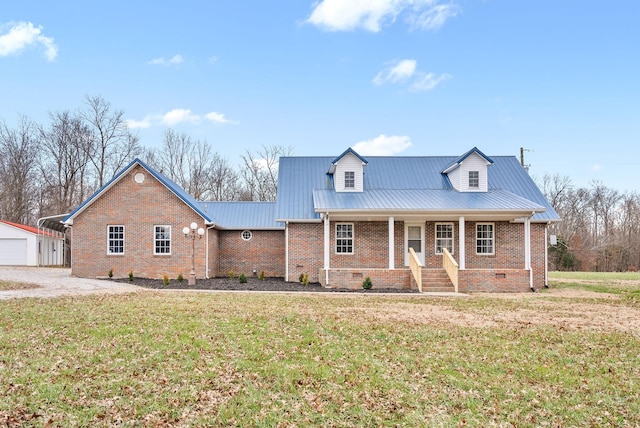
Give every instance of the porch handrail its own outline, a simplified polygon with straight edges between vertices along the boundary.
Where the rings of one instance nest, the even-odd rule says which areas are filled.
[[[458,293],[458,274],[459,266],[458,264],[450,253],[446,248],[443,248],[443,267],[447,273],[454,287],[455,292]]]
[[[410,270],[417,284],[419,292],[422,293],[422,265],[418,257],[413,248],[409,248],[410,260]]]

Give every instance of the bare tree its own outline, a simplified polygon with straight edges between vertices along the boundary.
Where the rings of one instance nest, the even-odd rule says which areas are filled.
[[[277,146],[262,146],[262,149],[256,152],[247,151],[242,157],[243,161],[243,167],[240,174],[243,183],[245,199],[260,201],[273,201],[276,199],[278,182],[278,167],[280,157],[290,155],[292,151],[292,147]]]
[[[138,137],[131,133],[124,120],[124,110],[111,111],[111,104],[99,96],[86,96],[86,109],[80,113],[80,117],[85,121],[91,131],[91,143],[87,148],[90,161],[96,172],[97,183],[100,188],[107,181],[119,170],[134,158],[140,151]]]
[[[38,154],[36,125],[23,115],[19,121],[17,129],[9,129],[5,122],[0,122],[0,218],[19,223],[34,223],[36,194],[37,178],[37,164]]]
[[[51,123],[48,128],[41,128],[41,134],[43,157],[41,164],[41,173],[45,186],[43,190],[46,194],[46,198],[43,198],[43,211],[58,214],[67,212],[81,203],[95,188],[95,180],[89,172],[90,152],[88,148],[92,143],[91,131],[80,117],[65,111],[50,114]]]
[[[219,156],[206,141],[193,140],[186,134],[167,129],[164,134],[162,150],[151,154],[153,161],[160,171],[182,187],[197,200],[234,200],[238,193],[237,176],[231,168],[226,160]]]

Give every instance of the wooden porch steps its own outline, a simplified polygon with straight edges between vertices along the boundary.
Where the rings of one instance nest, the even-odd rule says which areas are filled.
[[[455,292],[455,288],[444,269],[430,269],[422,268],[422,292]]]

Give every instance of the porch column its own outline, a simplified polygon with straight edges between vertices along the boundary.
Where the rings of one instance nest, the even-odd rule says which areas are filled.
[[[524,247],[525,263],[525,269],[527,270],[531,268],[531,247],[530,224],[530,218],[527,216],[524,220],[524,241],[525,249]]]
[[[458,234],[459,238],[459,257],[458,264],[460,270],[465,270],[465,220],[464,216],[459,216],[459,230]]]
[[[394,230],[394,217],[390,216],[388,220],[388,243],[389,265],[389,270],[395,269],[394,262],[395,257],[394,248],[395,250],[394,239],[395,235]]]
[[[325,213],[323,218],[324,226],[324,259],[325,281],[325,286],[330,284],[329,283],[330,256],[330,223],[329,214]]]
[[[534,290],[533,279],[533,274],[531,266],[531,217],[527,217],[524,219],[525,245],[525,270],[529,270],[529,285],[531,290]]]

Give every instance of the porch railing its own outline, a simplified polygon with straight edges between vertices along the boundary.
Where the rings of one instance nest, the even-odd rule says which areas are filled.
[[[410,260],[410,270],[413,276],[413,277],[417,284],[419,292],[422,292],[422,265],[418,257],[413,248],[409,248]]]
[[[454,289],[457,294],[458,291],[458,274],[459,266],[458,264],[450,253],[446,248],[443,248],[443,267],[447,273],[451,281],[454,286]]]

